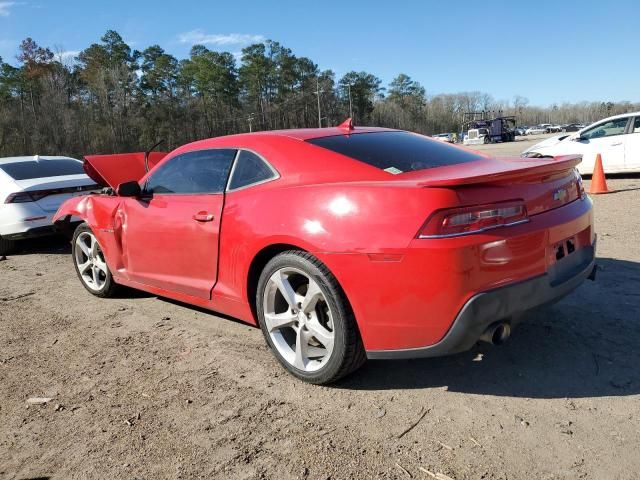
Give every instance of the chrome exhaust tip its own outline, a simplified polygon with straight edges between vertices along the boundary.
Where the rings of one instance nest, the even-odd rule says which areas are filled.
[[[509,324],[503,322],[493,324],[487,328],[480,338],[481,341],[495,345],[500,345],[506,342],[509,337],[511,332],[511,328]]]

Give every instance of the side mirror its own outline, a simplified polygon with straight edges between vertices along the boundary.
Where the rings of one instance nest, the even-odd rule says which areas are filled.
[[[134,181],[128,181],[130,182],[125,182],[118,185],[116,192],[118,196],[125,197],[139,197],[141,194],[141,188],[138,182]]]

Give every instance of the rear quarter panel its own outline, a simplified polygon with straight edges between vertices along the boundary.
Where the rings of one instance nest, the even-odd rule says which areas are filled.
[[[393,263],[397,255],[402,256],[431,211],[432,205],[455,202],[455,193],[449,190],[350,184],[303,186],[280,188],[275,182],[227,194],[221,229],[219,275],[213,294],[248,304],[254,301],[248,291],[248,279],[251,263],[261,250],[274,244],[286,244],[311,252],[328,266],[336,277],[350,301],[363,335],[367,327],[364,319],[367,315],[364,306],[370,295],[384,295],[384,289],[369,290],[366,276],[381,272],[376,261],[390,255]],[[362,265],[363,270],[353,265]]]
[[[434,344],[444,336],[464,303],[476,293],[543,274],[550,266],[548,254],[553,243],[578,234],[581,246],[593,243],[591,202],[585,200],[533,217],[530,223],[471,236],[438,240],[416,240],[419,229],[434,210],[448,206],[488,203],[514,197],[514,186],[502,185],[457,188],[420,188],[409,182],[372,182],[281,186],[275,182],[227,194],[222,224],[219,277],[214,293],[247,304],[253,301],[247,282],[251,262],[262,249],[272,244],[287,244],[309,251],[321,260],[334,274],[345,292],[354,311],[367,350],[419,347]],[[538,204],[539,184],[521,184],[515,192],[533,204]],[[557,180],[559,186],[566,181],[564,177]]]

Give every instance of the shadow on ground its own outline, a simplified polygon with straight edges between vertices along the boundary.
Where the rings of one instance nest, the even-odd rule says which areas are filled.
[[[334,388],[361,390],[410,389],[426,389],[445,386],[451,391],[488,395],[539,398],[624,396],[640,394],[640,305],[640,263],[600,257],[597,261],[601,267],[596,282],[587,282],[556,305],[532,313],[514,332],[509,342],[500,347],[478,346],[471,351],[449,357],[396,361],[370,361],[363,368],[334,386]],[[51,253],[70,254],[69,241],[62,237],[45,237],[21,242],[18,254]],[[146,293],[124,288],[118,298],[132,298],[152,296]],[[200,311],[208,311],[173,301],[166,301]]]
[[[605,258],[597,261],[602,268],[595,283],[588,281],[577,290],[557,304],[531,313],[505,345],[499,347],[479,346],[472,351],[448,357],[399,361],[370,361],[360,370],[339,383],[336,388],[363,390],[407,389],[425,389],[445,386],[451,391],[487,395],[540,398],[619,396],[640,394],[640,311],[640,263]]]
[[[60,235],[54,235],[50,236],[45,236],[16,241],[15,252],[8,256],[40,254],[71,254],[71,247],[69,239]]]
[[[487,395],[535,398],[624,396],[640,394],[640,371],[637,367],[640,362],[640,263],[599,257],[598,263],[601,268],[595,282],[588,281],[559,303],[531,313],[516,330],[505,345],[497,347],[479,345],[471,351],[448,357],[395,361],[370,361],[361,369],[332,387],[359,390],[426,389],[446,386],[451,391]],[[220,317],[220,314],[169,299],[158,299],[163,301]],[[121,297],[147,295],[125,288]],[[239,321],[225,316],[226,320]]]

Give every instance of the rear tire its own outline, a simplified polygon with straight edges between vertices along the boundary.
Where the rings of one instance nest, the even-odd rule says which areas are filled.
[[[76,228],[73,236],[72,245],[72,256],[76,272],[81,282],[85,289],[95,296],[103,298],[112,297],[117,291],[119,287],[113,279],[112,275],[106,263],[103,251],[91,229],[86,223],[83,223]]]
[[[335,278],[324,264],[309,253],[294,250],[281,253],[269,261],[261,273],[257,289],[256,306],[259,323],[267,343],[278,360],[290,374],[306,382],[314,384],[326,384],[334,382],[359,368],[366,360],[366,355],[353,314],[345,294]]]
[[[2,256],[10,254],[14,252],[15,250],[15,242],[4,238],[0,237],[0,256]]]

